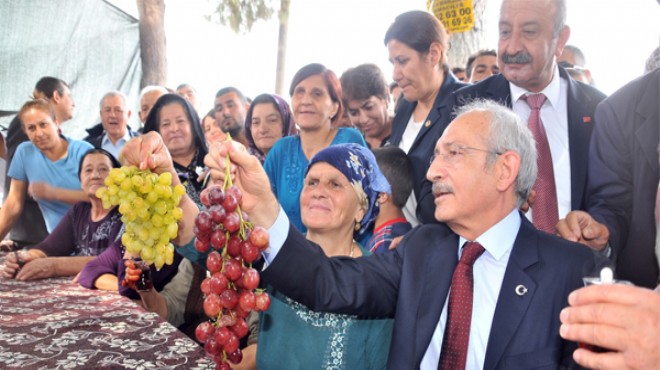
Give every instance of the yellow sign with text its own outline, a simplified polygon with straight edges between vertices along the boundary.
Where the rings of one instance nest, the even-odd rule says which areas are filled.
[[[427,9],[432,9],[433,14],[441,21],[449,33],[457,33],[469,31],[474,27],[474,18],[472,0],[427,0]]]

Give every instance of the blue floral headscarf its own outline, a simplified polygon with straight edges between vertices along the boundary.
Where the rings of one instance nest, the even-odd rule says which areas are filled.
[[[354,233],[356,237],[362,235],[371,225],[377,217],[379,210],[379,206],[377,202],[378,196],[380,192],[391,194],[391,189],[387,180],[380,170],[373,154],[369,149],[363,146],[351,143],[343,144],[332,145],[318,152],[310,161],[305,174],[306,175],[310,168],[317,162],[325,162],[331,165],[337,169],[352,183],[359,183],[367,196],[367,209],[364,217],[360,222],[360,229]]]

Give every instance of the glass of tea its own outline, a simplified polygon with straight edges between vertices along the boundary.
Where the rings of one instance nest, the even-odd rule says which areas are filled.
[[[634,285],[630,282],[625,280],[618,280],[614,278],[613,270],[609,267],[603,267],[600,271],[599,276],[591,276],[583,277],[583,282],[585,286],[596,285],[615,284]],[[578,347],[589,350],[596,353],[610,352],[608,349],[590,344],[578,342]]]
[[[144,261],[140,261],[136,260],[134,265],[141,270],[140,277],[136,283],[136,287],[137,291],[145,292],[143,291],[149,291],[153,288],[153,284],[151,274],[151,270],[150,266],[145,263]]]

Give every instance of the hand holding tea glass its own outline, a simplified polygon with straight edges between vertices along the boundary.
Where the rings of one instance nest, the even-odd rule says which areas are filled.
[[[17,278],[17,276],[25,264],[35,259],[45,257],[46,254],[40,255],[40,251],[33,250],[27,251],[29,250],[20,249],[22,250],[15,250],[7,254],[5,258],[3,274],[3,278]]]
[[[568,298],[569,306],[560,313],[561,322],[560,335],[565,339],[580,342],[580,347],[574,353],[573,357],[578,364],[587,368],[608,369],[660,369],[660,292],[633,286],[629,283],[612,280],[611,270],[598,279],[586,277],[587,286],[571,293]]]
[[[11,240],[7,239],[0,241],[0,251],[4,251],[9,252],[19,249],[17,243]]]
[[[125,262],[126,269],[125,278],[121,283],[139,292],[145,292],[153,290],[153,284],[151,276],[151,268],[144,261],[133,259],[127,259]]]

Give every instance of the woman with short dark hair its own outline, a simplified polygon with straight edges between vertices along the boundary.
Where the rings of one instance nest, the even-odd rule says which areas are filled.
[[[389,145],[399,147],[406,152],[411,162],[414,176],[414,191],[404,209],[405,216],[412,224],[434,222],[433,214],[435,209],[434,198],[431,192],[431,185],[425,176],[437,141],[444,131],[443,120],[451,113],[446,110],[448,98],[452,92],[466,85],[458,81],[449,70],[447,62],[448,36],[444,27],[433,14],[423,11],[411,11],[399,15],[387,31],[384,41],[389,53],[389,58],[393,66],[393,78],[401,88],[404,98],[401,102],[393,121]]]
[[[309,161],[317,152],[333,144],[348,143],[355,143],[367,146],[360,132],[352,128],[337,128],[333,125],[341,118],[343,112],[342,93],[340,82],[334,73],[321,64],[314,63],[305,66],[296,73],[292,81],[289,92],[291,96],[294,122],[299,126],[299,134],[283,138],[276,142],[268,154],[264,163],[264,167],[269,177],[273,191],[282,205],[284,210],[294,225],[303,232],[307,229],[301,221],[299,200],[306,168]]]
[[[363,134],[367,143],[372,150],[384,146],[389,138],[392,130],[392,118],[389,113],[389,88],[382,72],[379,67],[374,64],[364,64],[349,69],[342,74],[341,79],[342,88],[344,93],[344,102],[348,112],[348,116],[354,126],[358,128]]]

